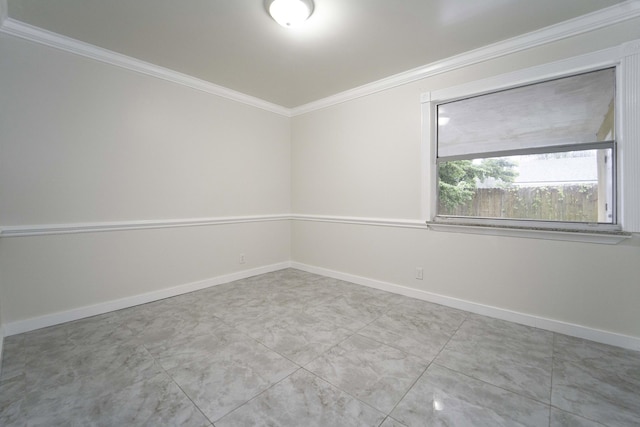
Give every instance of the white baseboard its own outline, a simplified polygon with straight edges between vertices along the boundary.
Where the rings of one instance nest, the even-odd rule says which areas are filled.
[[[185,284],[169,288],[88,306],[81,307],[66,311],[54,313],[28,319],[11,322],[4,325],[4,333],[0,337],[20,334],[42,328],[101,314],[163,299],[246,278],[287,268],[292,265],[289,261],[278,263],[219,276],[204,280]],[[0,338],[0,350],[2,342]]]
[[[354,283],[410,297],[427,301],[462,310],[499,319],[593,341],[633,350],[640,351],[640,338],[591,328],[579,325],[517,312],[433,293],[417,289],[355,275],[291,261],[291,267],[308,272]]]
[[[585,339],[634,350],[640,350],[640,338],[586,327],[579,325],[485,305],[404,286],[328,269],[292,261],[286,261],[279,263],[241,271],[165,289],[65,311],[8,323],[0,327],[0,364],[2,356],[3,337],[13,335],[113,311],[159,300],[258,275],[291,267],[312,273],[347,281],[361,285],[431,302],[466,311]]]

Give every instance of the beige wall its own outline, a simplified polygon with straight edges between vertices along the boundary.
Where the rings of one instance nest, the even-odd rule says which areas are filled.
[[[438,232],[425,230],[302,221],[295,221],[292,230],[292,256],[295,261],[327,269],[409,287],[467,301],[636,337],[640,337],[640,236],[615,246]],[[440,75],[292,118],[292,205],[295,214],[420,220],[421,216],[420,94],[620,44],[640,37],[640,21],[634,20],[612,27]],[[425,268],[425,280],[413,279],[416,266]]]
[[[0,223],[4,226],[202,218],[290,213],[290,118],[151,77],[0,34]],[[287,261],[290,257],[289,221],[257,223],[32,237],[8,237],[0,239],[0,280],[3,321],[7,323],[154,291],[251,268]],[[239,253],[246,254],[247,264],[239,265]]]
[[[5,226],[151,220],[294,213],[298,214],[421,220],[420,93],[576,55],[640,38],[640,20],[634,21],[415,82],[290,119],[171,83],[0,34],[0,224]],[[5,324],[153,292],[196,281],[290,260],[522,313],[640,337],[640,287],[640,237],[616,246],[433,232],[428,230],[302,221],[277,221],[257,223],[27,237],[0,238],[0,306]],[[425,280],[414,280],[415,267],[425,268]],[[239,253],[246,253],[247,265],[238,264]]]
[[[288,118],[182,86],[3,35],[0,39],[2,91],[0,117],[2,152],[0,160],[0,218],[3,225],[205,217],[237,215],[287,213],[290,208],[289,182],[290,178],[290,131]]]
[[[288,220],[271,222],[160,229],[10,238],[0,239],[0,267],[3,273],[3,299],[9,303],[2,307],[5,322],[13,322],[66,311],[174,287],[254,268],[285,262],[290,258],[290,225]],[[246,264],[239,264],[239,253],[246,254]]]

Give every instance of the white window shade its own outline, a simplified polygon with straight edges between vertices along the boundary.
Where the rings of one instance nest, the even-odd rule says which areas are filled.
[[[443,159],[485,157],[496,154],[514,153],[520,150],[533,151],[550,147],[597,143],[613,139],[613,134],[601,131],[607,125],[607,116],[611,117],[614,106],[615,82],[615,68],[597,71],[477,96],[437,105],[438,126],[437,131],[437,157]]]

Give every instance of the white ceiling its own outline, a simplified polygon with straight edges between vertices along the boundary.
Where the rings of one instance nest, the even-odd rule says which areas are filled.
[[[301,105],[458,54],[532,31],[623,2],[619,0],[315,0],[315,12],[302,28],[288,29],[279,26],[268,15],[261,0],[7,0],[10,18],[100,47],[170,69],[289,108]]]

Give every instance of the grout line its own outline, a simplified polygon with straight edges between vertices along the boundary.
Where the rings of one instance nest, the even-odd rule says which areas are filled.
[[[312,372],[304,367],[307,366],[347,340],[359,334],[358,332],[376,320],[397,304],[391,304],[385,311],[363,327],[355,331],[348,329],[329,321],[327,321],[338,328],[349,330],[350,334],[303,365],[297,363],[286,356],[268,346],[260,340],[253,337],[243,330],[224,320],[224,319],[213,314],[213,317],[217,318],[223,323],[233,328],[238,331],[247,338],[263,346],[270,351],[272,351],[299,367],[291,373],[241,404],[226,413],[216,420],[217,421],[230,414],[253,400],[302,369],[317,378],[365,405],[384,415],[383,421],[389,415],[368,403],[363,401],[340,387]],[[160,363],[156,361],[162,368],[205,417],[208,420],[213,423],[191,399],[164,368]],[[410,354],[403,351],[403,353],[410,355]],[[145,346],[145,350],[150,353]],[[229,290],[222,293],[231,291]],[[384,343],[379,344],[386,345]]]
[[[552,357],[551,378],[549,414],[549,425],[551,425],[552,409],[557,409],[559,410],[593,422],[604,427],[604,425],[599,421],[594,420],[583,415],[553,405],[552,397],[553,391],[553,386],[555,371],[555,365],[557,349],[557,340],[559,333],[554,332],[553,339],[553,352]],[[564,362],[573,363],[571,360],[567,360]],[[558,360],[563,360],[562,358],[558,357]]]
[[[277,354],[300,368],[303,366],[301,365],[282,353],[272,348],[265,343],[258,339],[252,336],[244,330],[239,328],[228,321],[224,320],[224,318],[212,315],[222,321],[223,323],[237,331],[247,338],[255,342],[269,350]],[[256,317],[256,319],[263,317],[265,315],[261,315]]]
[[[215,424],[190,397],[173,377],[155,357],[151,353],[143,343],[141,344],[153,359],[171,379],[192,403],[203,416],[209,421],[211,425],[215,427]],[[254,399],[265,391],[288,378],[300,369],[299,365],[287,358],[274,351],[275,352],[298,367],[294,371],[270,386],[266,389],[258,393],[227,412],[217,419],[215,420],[218,421],[232,412]],[[270,351],[273,351],[261,342],[248,335],[243,331],[224,321],[222,318],[213,315],[211,316],[219,320],[226,325],[231,327],[247,338],[265,347]]]
[[[542,401],[537,398],[526,395],[520,392],[497,385],[457,370],[435,361],[440,354],[446,347],[453,338],[454,336],[462,326],[470,318],[467,314],[467,318],[463,321],[449,341],[445,345],[434,359],[433,358],[432,364],[434,364],[478,381],[480,381],[491,386],[499,388],[503,390],[517,395],[550,407],[551,397],[549,395],[549,402]],[[555,350],[553,343],[552,345],[552,360],[553,358],[553,354]],[[538,329],[542,331],[550,332],[542,329],[531,327],[530,328]],[[472,315],[475,313],[465,312]],[[507,321],[505,322],[511,323],[515,323]],[[485,317],[481,315],[477,316]],[[554,336],[554,342],[555,340],[555,334]]]
[[[316,378],[328,384],[336,389],[341,392],[351,397],[359,402],[364,405],[374,410],[379,413],[384,415],[383,422],[387,415],[383,411],[362,400],[348,391],[345,390],[326,379],[303,367],[302,369]]]
[[[389,415],[388,415],[383,419],[382,423],[377,427],[383,426],[381,425],[385,423],[384,422],[388,420],[392,420],[394,423],[403,427],[409,427],[405,425],[407,424],[402,423]]]
[[[193,400],[185,391],[182,387],[157,359],[156,359],[143,342],[141,342],[141,345],[153,360],[171,380],[180,390],[184,395],[194,406],[202,415],[209,423],[213,425],[213,422],[209,418],[203,411]]]
[[[469,378],[486,384],[492,387],[500,389],[509,393],[514,394],[522,398],[533,401],[542,405],[546,406],[551,407],[550,403],[542,401],[536,398],[508,388],[491,383],[486,380],[480,379],[473,376],[457,370],[446,366],[439,363],[434,362],[434,364],[448,370],[464,376]]]
[[[358,332],[353,332],[353,333],[349,335],[324,351],[317,355],[312,359],[308,362],[303,365],[300,366],[307,371],[306,367],[324,355],[328,353],[333,349],[339,346],[346,341],[351,338],[358,334],[356,333]]]
[[[248,404],[276,386],[288,379],[293,375],[304,368],[299,367],[291,373],[280,380],[274,383],[262,391],[258,393],[229,411],[216,420],[216,422],[226,417],[239,409],[244,406]]]
[[[215,315],[216,314],[211,314],[212,317],[219,320],[224,324],[232,328],[237,331],[246,338],[253,341],[284,358],[296,366],[297,368],[287,375],[264,390],[251,397],[230,410],[215,420],[216,422],[248,403],[266,391],[288,378],[300,369],[300,365],[299,365],[285,356],[273,350],[258,340],[252,337],[242,330],[236,327],[222,318]],[[154,358],[144,344],[142,344],[145,349],[151,356],[154,360],[189,399],[203,416],[215,427],[215,423],[208,417],[175,380],[164,367],[163,365]],[[216,297],[227,292],[233,291],[233,289],[229,289],[221,292],[220,294],[215,295]]]
[[[433,358],[427,365],[420,375],[418,375],[411,385],[403,395],[394,406],[388,415],[390,415],[405,398],[408,394],[415,386],[420,379],[424,376],[426,372],[431,366],[444,349],[451,341],[458,332],[462,326],[467,320],[468,315],[465,314],[465,318],[451,335],[447,341]]]
[[[327,322],[338,328],[347,330],[351,333],[332,346],[322,352],[306,363],[302,365],[295,362],[263,343],[259,340],[252,337],[245,332],[240,332],[259,343],[271,351],[273,351],[298,366],[299,368],[280,381],[279,381],[252,398],[226,414],[227,415],[249,402],[297,372],[301,369],[318,379],[325,382],[341,392],[346,394],[361,403],[384,415],[382,422],[386,419],[387,414],[358,398],[347,391],[314,373],[305,368],[307,366],[343,343],[347,340],[357,335],[359,335],[358,332],[376,320],[389,310],[395,304],[391,304],[384,312],[373,320],[357,330],[353,330],[346,328],[327,320]],[[359,287],[366,288],[365,286],[355,284]],[[295,287],[301,287],[305,285],[302,284]],[[313,307],[321,305],[319,303]]]
[[[384,311],[362,327],[356,330],[350,330],[352,333],[315,357],[304,365],[297,365],[319,379],[329,384],[344,393],[350,396],[365,405],[385,415],[384,421],[404,398],[417,382],[424,374],[432,362],[429,362],[424,369],[416,378],[407,389],[407,390],[390,411],[386,413],[368,403],[363,401],[356,396],[309,370],[305,367],[329,352],[334,348],[339,346],[347,340],[357,335],[367,339],[370,339],[378,344],[390,347],[412,357],[421,358],[419,356],[409,353],[402,349],[400,349],[386,343],[381,342],[373,338],[363,336],[358,333],[376,321],[387,313],[393,308],[401,304],[400,302],[397,303],[390,303],[384,310]],[[457,332],[468,317],[468,313],[464,312],[465,317],[452,334],[448,340],[432,360],[435,360]],[[329,320],[326,321],[337,327],[347,329]],[[359,287],[366,288],[365,286],[354,284]],[[260,343],[271,350],[276,351],[271,349],[263,343]],[[420,359],[424,361],[425,359]]]
[[[554,408],[601,425],[599,421],[592,420],[582,415],[554,406],[551,401],[554,386],[555,360],[564,360],[558,354],[558,338],[560,334],[553,332],[552,341],[551,364],[551,380],[549,390],[549,401],[545,402],[535,398],[476,377],[446,366],[436,361],[454,339],[465,324],[471,321],[474,314],[463,310],[456,310],[463,314],[464,318],[451,334],[446,342],[431,360],[422,359],[427,365],[411,384],[387,414],[324,378],[307,369],[309,365],[345,342],[357,335],[397,350],[409,356],[420,358],[420,357],[394,346],[360,334],[360,332],[381,318],[394,308],[402,306],[402,302],[389,304],[379,315],[359,329],[355,330],[343,327],[333,322],[314,315],[313,317],[341,329],[349,330],[349,334],[327,349],[323,351],[304,364],[300,364],[270,347],[238,327],[212,312],[206,312],[205,314],[240,333],[244,337],[255,342],[293,364],[296,368],[290,373],[216,419],[217,422],[267,392],[301,370],[308,373],[377,412],[385,415],[381,423],[390,418],[391,414],[425,375],[431,366],[435,365],[464,376],[523,398],[546,406],[549,411],[548,421],[550,425],[552,418],[552,408]],[[148,349],[140,333],[131,328],[127,319],[122,318],[116,314],[114,322],[111,326],[115,329],[122,327],[131,332],[132,336],[124,341],[141,347],[158,366],[182,392],[211,425],[215,427],[214,423],[190,397],[173,377]],[[313,282],[302,276],[291,283],[292,288],[301,288]],[[239,290],[232,288],[207,296],[216,300],[220,296]],[[309,306],[300,298],[300,307],[291,310],[304,313]],[[280,286],[277,290],[281,292],[288,292],[282,285],[290,283],[283,280],[276,280],[276,285]],[[255,318],[258,319],[269,314],[266,312]],[[144,305],[132,308],[140,311]],[[23,345],[27,332],[22,337]],[[354,284],[359,287],[366,288],[366,286]],[[70,331],[66,331],[64,336],[68,336]],[[210,302],[206,301],[205,310]],[[83,322],[83,318],[74,322]],[[273,303],[267,301],[267,306]],[[272,304],[279,306],[278,302]],[[318,304],[328,304],[322,302]]]
[[[393,407],[388,413],[387,416],[390,416],[391,414],[404,399],[415,386],[417,383],[424,375],[433,362],[429,362],[425,368],[422,371],[415,379],[403,394],[398,400]]]
[[[371,339],[376,342],[380,344],[387,345],[384,343],[382,343],[374,339],[361,335],[360,332],[383,316],[397,304],[390,304],[381,314],[377,316],[372,320],[361,327],[355,330],[339,325],[329,320],[326,321],[337,327],[348,330],[352,333],[315,357],[304,365],[301,367],[305,367],[322,356],[343,343],[347,340],[357,335],[366,338]],[[354,284],[363,288],[368,289],[367,287],[360,285]],[[411,355],[408,353],[403,351],[404,354]],[[313,306],[316,307],[320,306],[320,304]],[[397,349],[401,351],[403,350]]]
[[[551,426],[552,416],[552,406],[553,386],[554,372],[556,352],[557,338],[557,333],[554,332],[553,335],[552,349],[551,366],[551,377],[549,395],[549,426]]]
[[[560,411],[577,417],[588,421],[599,426],[606,427],[608,426],[604,424],[600,421],[595,420],[591,418],[589,418],[584,415],[575,413],[565,409],[553,405],[549,405],[551,409],[556,409]]]

